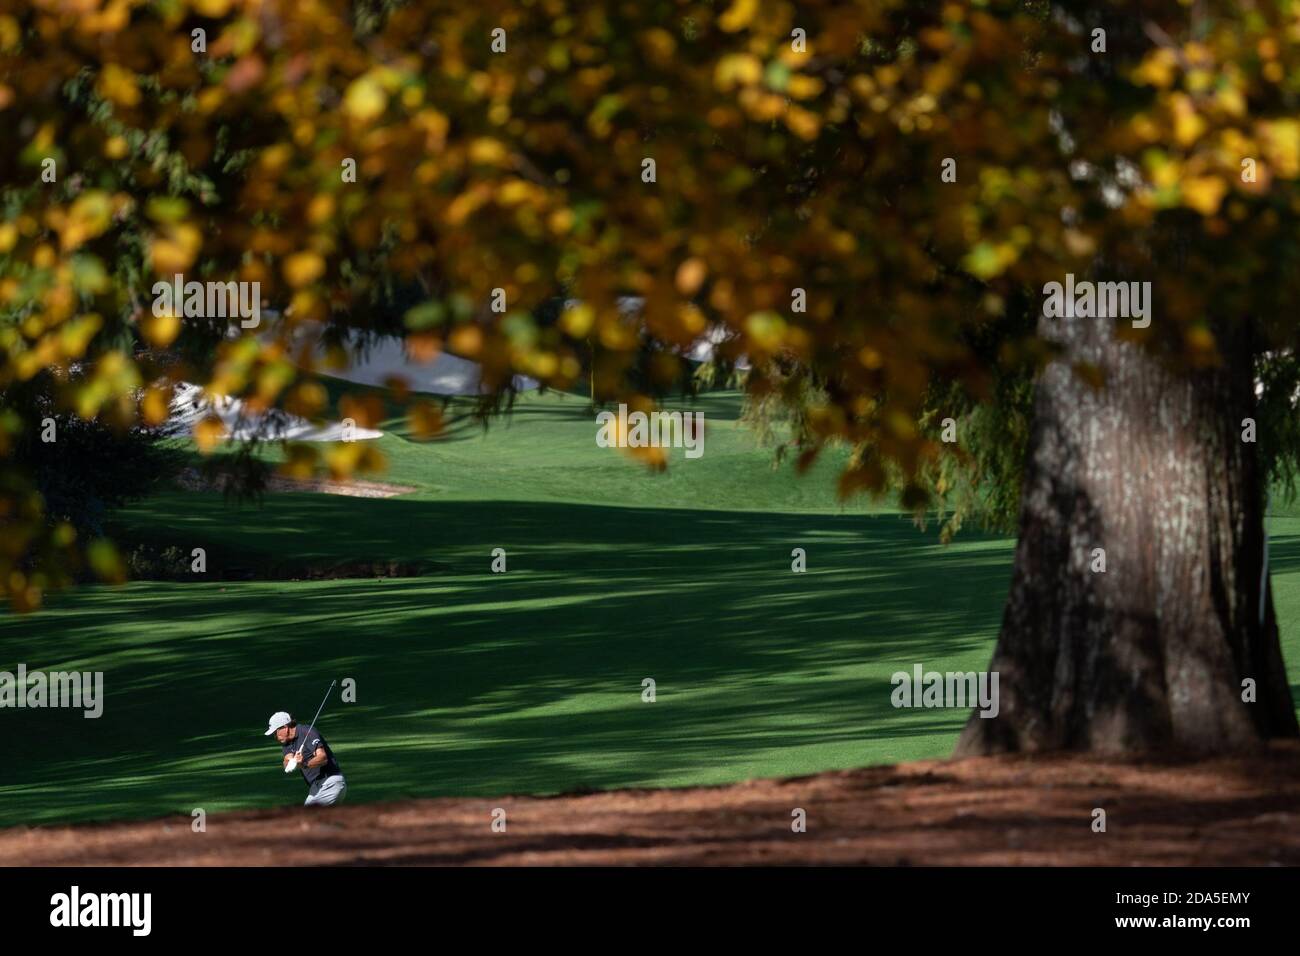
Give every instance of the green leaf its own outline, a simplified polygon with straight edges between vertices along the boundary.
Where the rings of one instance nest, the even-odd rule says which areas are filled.
[[[188,213],[188,202],[181,197],[154,197],[148,200],[146,211],[147,215],[156,222],[165,223],[171,223],[178,222],[184,219]]]
[[[410,309],[405,313],[404,322],[407,328],[418,331],[442,325],[446,321],[447,315],[446,307],[440,302],[430,301],[416,306]]]
[[[765,84],[774,91],[781,92],[786,89],[791,75],[791,70],[786,64],[778,60],[773,60],[766,67],[764,79]]]
[[[980,242],[966,255],[963,261],[964,268],[977,278],[988,279],[998,275],[1002,270],[1003,266],[1002,261],[993,245],[986,242]]]

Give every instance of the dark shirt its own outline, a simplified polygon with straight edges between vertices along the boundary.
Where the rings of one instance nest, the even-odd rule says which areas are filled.
[[[296,737],[282,745],[283,754],[287,755],[298,751],[300,745],[302,749],[299,761],[299,768],[310,788],[319,781],[342,773],[332,751],[323,737],[313,726],[298,725]],[[319,766],[309,768],[305,765],[315,754],[316,750],[323,747],[327,756],[326,762]]]

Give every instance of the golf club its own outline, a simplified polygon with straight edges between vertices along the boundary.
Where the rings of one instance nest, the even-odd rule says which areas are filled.
[[[285,772],[289,773],[296,769],[302,749],[306,739],[304,735],[300,741],[298,749],[285,767]],[[333,680],[314,717],[309,727],[314,728],[315,721],[319,718],[325,704],[337,681]]]

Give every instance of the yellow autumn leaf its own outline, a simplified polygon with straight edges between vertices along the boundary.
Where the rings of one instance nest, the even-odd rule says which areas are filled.
[[[319,225],[328,220],[335,212],[335,201],[332,195],[324,193],[316,195],[309,203],[307,210],[307,221],[313,225]]]
[[[408,410],[408,419],[412,432],[417,439],[428,440],[434,438],[443,430],[443,419],[441,410],[435,405],[429,402],[422,401],[413,404]]]
[[[1267,157],[1279,176],[1283,178],[1293,178],[1300,174],[1300,122],[1288,119],[1269,122],[1261,124]]]
[[[442,150],[445,144],[446,138],[450,125],[449,119],[443,114],[433,108],[425,108],[412,117],[411,122],[415,127],[424,131],[426,139],[425,148],[427,152],[434,153]]]
[[[858,353],[859,360],[864,367],[870,370],[875,370],[881,368],[884,363],[884,357],[878,350],[869,346],[864,346]]]
[[[183,273],[194,261],[202,245],[202,236],[197,227],[187,223],[181,223],[170,228],[164,233],[153,238],[150,244],[150,258],[155,273],[159,275],[169,277],[177,273]]]
[[[707,325],[707,321],[701,309],[693,303],[684,303],[678,310],[677,317],[682,327],[688,335],[696,336],[704,332]]]
[[[1184,204],[1207,216],[1212,216],[1217,212],[1227,189],[1226,185],[1220,178],[1210,176],[1188,178],[1180,184]]]
[[[1182,163],[1162,153],[1152,151],[1147,156],[1145,162],[1151,184],[1157,189],[1165,189],[1176,185],[1182,177]]]
[[[907,440],[914,438],[917,433],[916,423],[905,412],[899,409],[890,409],[884,416],[885,423],[889,430],[900,439]]]
[[[482,349],[484,336],[478,325],[460,325],[452,331],[448,339],[449,349],[456,354],[468,358],[476,358]]]
[[[276,470],[277,474],[293,478],[302,479],[310,478],[314,474],[318,458],[318,453],[316,449],[305,443],[290,443],[285,450],[286,459]]]
[[[326,390],[318,381],[299,382],[285,395],[284,408],[292,414],[307,418],[311,418],[318,414],[325,406],[328,400],[328,394]]]
[[[344,102],[345,111],[353,118],[361,122],[370,122],[382,114],[387,107],[388,97],[379,81],[372,76],[366,75],[352,82],[345,93]]]
[[[585,338],[589,333],[594,323],[595,315],[593,308],[585,303],[580,303],[564,310],[560,320],[561,328],[570,336],[578,339]]]
[[[704,281],[706,274],[706,267],[704,261],[697,257],[692,257],[682,262],[676,272],[675,281],[678,291],[685,296],[690,296],[696,293]]]
[[[101,580],[111,583],[121,583],[126,577],[125,566],[116,548],[107,538],[99,538],[90,542],[86,548],[86,556],[91,569]]]
[[[549,380],[555,375],[559,367],[559,360],[553,353],[547,352],[532,354],[523,361],[523,366],[530,375],[540,380]]]
[[[138,320],[137,327],[141,334],[150,345],[160,349],[168,348],[177,337],[181,329],[181,320],[178,316],[170,314],[156,315],[150,311]]]
[[[83,194],[74,201],[62,226],[60,240],[61,248],[65,251],[77,248],[86,241],[103,233],[110,226],[112,209],[108,194],[99,190],[92,190]]]
[[[214,112],[226,98],[226,91],[220,87],[209,87],[198,94],[197,99],[198,110],[205,115]]]
[[[323,275],[325,270],[325,262],[319,254],[311,251],[303,251],[287,257],[283,264],[283,271],[286,281],[294,288],[299,288],[311,284]]]
[[[714,72],[714,83],[720,91],[727,91],[738,85],[756,85],[762,78],[763,69],[761,61],[753,54],[729,54],[720,58]]]
[[[225,436],[226,430],[225,426],[220,419],[214,416],[209,416],[198,422],[194,427],[193,436],[200,451],[206,454],[212,451]]]
[[[1062,234],[1063,243],[1070,254],[1081,257],[1091,255],[1095,252],[1096,243],[1091,235],[1076,229],[1066,229]]]
[[[735,32],[744,28],[753,20],[759,9],[758,0],[735,0],[730,8],[721,15],[718,21],[719,27],[726,32]]]
[[[1240,90],[1234,87],[1225,87],[1217,91],[1215,98],[1218,106],[1231,116],[1238,117],[1244,116],[1247,111],[1247,104],[1245,98]]]
[[[366,442],[340,442],[326,446],[324,454],[325,463],[333,480],[345,480],[361,469],[362,460],[365,454]]]
[[[1185,340],[1188,348],[1193,351],[1206,352],[1212,351],[1216,345],[1215,337],[1207,328],[1198,325],[1188,329],[1185,334]]]
[[[1160,46],[1148,55],[1134,72],[1133,79],[1139,84],[1152,86],[1162,89],[1169,87],[1173,83],[1178,60],[1175,52]]]
[[[785,121],[790,130],[802,139],[810,141],[816,138],[820,130],[821,120],[815,113],[801,108],[791,107],[785,115]]]
[[[778,314],[769,310],[750,314],[745,321],[744,328],[751,341],[760,349],[769,352],[774,352],[780,349],[783,343],[786,329],[786,321]]]
[[[564,207],[553,211],[548,218],[548,226],[555,235],[566,235],[572,228],[576,217],[570,208]]]
[[[65,323],[58,330],[59,345],[64,355],[70,357],[79,357],[84,354],[94,336],[102,326],[102,318],[97,314],[91,313]]]
[[[114,63],[109,63],[104,66],[97,83],[97,89],[104,98],[120,106],[131,107],[139,103],[141,97],[133,73]]]
[[[664,471],[667,467],[667,456],[663,448],[659,446],[644,446],[636,447],[625,445],[622,448],[623,453],[634,459],[639,461],[652,471]]]
[[[1177,94],[1170,98],[1174,116],[1174,136],[1180,146],[1188,147],[1195,143],[1206,129],[1206,123],[1198,113],[1191,98],[1184,94]]]
[[[532,184],[520,179],[511,179],[502,184],[497,191],[497,202],[504,206],[515,206],[537,196],[538,189]]]
[[[643,48],[652,60],[661,63],[667,63],[676,51],[676,40],[670,32],[661,28],[652,28],[641,34],[640,39]]]
[[[169,418],[170,398],[170,390],[156,387],[152,387],[146,390],[140,402],[140,415],[145,424],[150,427],[156,427],[161,425]]]
[[[490,199],[491,193],[490,187],[480,183],[472,187],[467,191],[456,197],[448,206],[445,213],[445,217],[448,224],[454,226],[460,225],[479,208]]]
[[[285,385],[294,381],[296,377],[295,366],[288,357],[292,350],[284,342],[265,342],[259,358],[265,363],[257,375],[258,393],[259,398],[266,398],[269,390],[274,390],[269,394],[274,395]]]
[[[487,137],[482,137],[474,140],[470,145],[469,152],[470,160],[477,164],[490,165],[499,165],[504,162],[508,154],[505,146],[498,140]]]
[[[821,79],[803,74],[796,74],[791,76],[787,84],[785,92],[794,99],[807,99],[817,96],[824,88],[825,84]]]

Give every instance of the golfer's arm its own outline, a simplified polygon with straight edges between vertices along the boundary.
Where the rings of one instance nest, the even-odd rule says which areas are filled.
[[[327,760],[328,756],[324,748],[322,747],[317,749],[310,759],[305,762],[304,766],[308,768],[313,768],[324,764]]]

